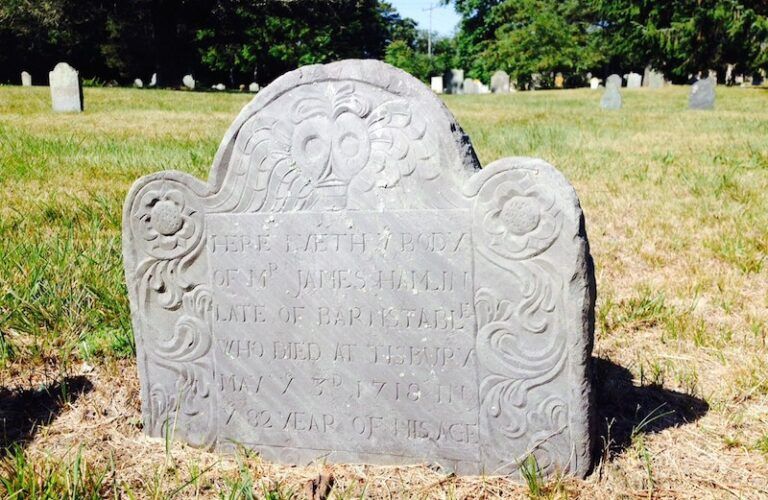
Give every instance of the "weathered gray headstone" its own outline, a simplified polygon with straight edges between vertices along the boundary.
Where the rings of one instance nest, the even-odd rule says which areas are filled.
[[[715,102],[715,83],[711,76],[697,81],[692,85],[689,97],[689,109],[713,109]]]
[[[622,77],[616,74],[612,74],[607,78],[606,83],[605,90],[601,98],[601,108],[610,110],[622,108],[622,100],[620,90],[622,83]]]
[[[182,78],[182,82],[185,87],[191,90],[195,90],[195,85],[196,83],[192,75],[186,75]]]
[[[249,84],[248,88],[249,92],[250,92],[254,93],[259,91],[261,89],[260,88],[258,84],[259,83],[253,82]]]
[[[52,107],[55,112],[79,112],[83,111],[83,96],[81,83],[78,72],[66,63],[62,62],[56,65],[53,71],[49,72],[49,83],[52,100]]]
[[[510,93],[510,77],[505,71],[499,70],[492,75],[490,85],[491,89],[493,93]]]
[[[21,78],[22,86],[31,86],[32,84],[32,79],[31,74],[25,71],[24,70],[21,74]]]
[[[627,81],[627,88],[634,89],[641,88],[642,82],[642,76],[637,73],[632,72],[626,75]]]
[[[226,88],[225,84],[221,83],[219,83],[214,85],[211,87],[215,90],[222,91],[226,90]]]
[[[599,88],[601,80],[597,77],[593,77],[589,79],[590,87],[593,91]]]
[[[479,80],[474,79],[470,78],[466,78],[464,81],[462,86],[464,94],[480,94],[480,84]]]
[[[465,474],[512,474],[531,453],[545,473],[564,471],[583,476],[590,468],[593,435],[589,369],[593,329],[594,279],[582,214],[575,191],[561,173],[540,159],[513,157],[495,161],[481,170],[470,142],[438,96],[409,74],[378,61],[346,61],[300,68],[273,81],[244,108],[224,136],[207,183],[179,171],[165,171],[137,180],[126,199],[123,217],[123,254],[138,356],[144,428],[151,436],[172,435],[197,446],[228,450],[241,446],[257,450],[265,459],[300,464],[316,461],[388,464],[429,463]]]
[[[664,87],[664,75],[660,72],[653,70],[649,71],[649,87],[652,89],[659,89]]]
[[[530,90],[536,90],[541,88],[542,86],[542,75],[539,73],[534,73],[531,75],[531,79],[529,87]]]
[[[134,81],[133,86],[136,88],[143,88],[143,82],[140,78],[136,78]]]
[[[444,74],[444,88],[446,93],[451,94],[461,94],[463,90],[462,87],[464,80],[464,71],[459,69],[453,69],[447,70]]]
[[[438,94],[442,94],[443,92],[443,77],[441,76],[434,76],[432,77],[431,78],[431,87],[432,91]]]
[[[151,87],[155,87],[157,84],[157,73],[153,73],[152,75],[148,86]]]

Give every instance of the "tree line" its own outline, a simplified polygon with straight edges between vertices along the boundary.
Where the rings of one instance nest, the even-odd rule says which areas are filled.
[[[614,72],[642,71],[648,64],[678,83],[687,79],[689,75],[714,69],[723,74],[727,65],[734,65],[735,73],[749,73],[768,68],[768,3],[764,0],[467,0],[441,0],[459,13],[462,19],[454,37],[432,37],[432,54],[427,54],[428,36],[413,20],[402,17],[388,1],[373,0],[0,0],[0,81],[17,83],[22,69],[30,72],[37,83],[47,82],[47,74],[58,61],[67,61],[80,71],[84,78],[103,83],[113,80],[126,85],[138,77],[146,81],[156,72],[160,86],[179,86],[182,75],[190,73],[204,83],[224,82],[231,87],[254,81],[262,85],[298,66],[349,58],[378,58],[402,68],[423,80],[452,67],[465,69],[467,75],[487,82],[494,71],[502,68],[521,84],[538,72],[547,84],[559,72],[566,76],[566,83],[581,84],[588,72],[601,76]]]

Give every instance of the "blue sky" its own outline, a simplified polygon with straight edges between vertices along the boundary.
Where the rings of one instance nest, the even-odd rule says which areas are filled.
[[[408,17],[417,21],[419,29],[429,29],[429,12],[423,9],[428,9],[432,4],[435,8],[432,12],[432,30],[437,32],[441,35],[450,35],[456,27],[460,19],[452,5],[444,6],[439,5],[438,0],[389,0],[391,4],[395,7],[402,17]]]

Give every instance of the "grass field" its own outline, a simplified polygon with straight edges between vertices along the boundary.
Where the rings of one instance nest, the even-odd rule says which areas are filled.
[[[768,498],[768,156],[768,89],[718,88],[716,111],[688,111],[686,88],[625,91],[622,111],[601,112],[598,93],[587,90],[550,91],[499,96],[447,96],[445,101],[470,136],[483,164],[508,155],[540,156],[560,168],[576,187],[585,213],[598,286],[595,356],[603,454],[595,472],[585,480],[565,479],[544,482],[534,474],[520,485],[519,478],[459,478],[441,475],[424,467],[316,466],[301,468],[273,466],[252,455],[220,456],[142,436],[137,377],[120,250],[121,206],[129,185],[142,174],[173,168],[205,178],[221,137],[249,95],[174,91],[85,88],[86,113],[75,115],[52,114],[47,88],[0,87],[0,426],[0,497],[182,497],[267,498],[302,497],[332,476],[335,497],[452,498],[511,496],[606,498]]]

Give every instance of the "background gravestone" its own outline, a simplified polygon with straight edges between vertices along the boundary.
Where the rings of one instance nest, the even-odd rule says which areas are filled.
[[[491,78],[491,84],[490,86],[493,93],[510,93],[510,77],[505,71],[499,70],[494,73]]]
[[[24,70],[21,74],[21,78],[22,86],[31,86],[32,84],[32,79],[31,74],[25,71]]]
[[[196,83],[192,75],[186,75],[182,78],[182,82],[185,87],[191,90],[195,90],[195,85]]]
[[[155,87],[157,84],[157,73],[153,73],[151,76],[151,78],[148,86],[151,87]]]
[[[593,77],[589,79],[590,89],[595,90],[599,88],[601,80],[597,77]]]
[[[563,73],[558,72],[555,76],[554,80],[554,84],[555,88],[562,89],[564,86],[564,78],[562,74]]]
[[[642,80],[642,76],[637,73],[632,72],[627,75],[627,87],[632,89],[641,88]]]
[[[144,85],[142,80],[140,78],[136,78],[133,83],[133,86],[136,88],[143,88]]]
[[[464,71],[459,69],[449,69],[444,74],[444,88],[446,93],[451,94],[459,94],[463,91],[462,87],[464,80]]]
[[[664,75],[660,72],[654,70],[649,71],[649,87],[652,89],[658,89],[663,88],[664,84]]]
[[[53,71],[49,72],[49,83],[52,100],[52,107],[55,112],[79,112],[83,111],[83,96],[81,83],[78,72],[66,63],[62,62],[56,65]]]
[[[431,78],[431,88],[434,92],[438,94],[442,94],[443,92],[443,77],[441,76],[434,76],[432,77]]]
[[[573,188],[555,168],[538,158],[506,158],[481,168],[468,139],[440,99],[417,79],[380,61],[344,61],[300,68],[273,81],[244,108],[224,136],[207,183],[179,171],[159,172],[136,181],[128,195],[123,212],[123,251],[137,351],[145,432],[157,437],[167,432],[192,444],[226,450],[241,446],[257,450],[265,459],[291,463],[311,462],[430,463],[463,473],[507,474],[532,453],[545,474],[561,470],[583,476],[590,468],[593,437],[589,368],[594,316],[594,279],[581,209]]]
[[[711,77],[707,77],[696,82],[692,85],[689,97],[689,109],[711,109],[714,107],[715,99],[715,82]]]
[[[613,74],[607,78],[606,83],[605,90],[601,99],[601,108],[610,110],[622,108],[622,101],[620,91],[622,80],[621,75]]]
[[[468,78],[464,80],[462,87],[464,94],[480,94],[480,83],[477,79]]]

